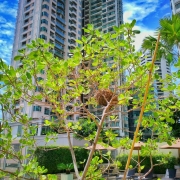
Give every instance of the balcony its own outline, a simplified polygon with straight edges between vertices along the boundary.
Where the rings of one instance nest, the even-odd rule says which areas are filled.
[[[64,40],[63,40],[57,36],[55,36],[55,40],[59,41],[60,43],[64,44]]]
[[[65,24],[65,20],[60,17],[61,16],[56,16],[56,20],[57,19],[64,24]]]
[[[59,51],[54,51],[54,55],[55,55],[59,57],[63,58],[63,55],[58,52]]]
[[[65,0],[59,0],[64,3],[65,3]]]
[[[65,49],[59,45],[60,44],[55,43],[55,47],[56,47],[61,50],[63,51]]]
[[[65,31],[65,27],[64,26],[57,22],[56,21],[56,25],[61,29]]]
[[[58,1],[57,6],[58,6],[64,9],[64,6],[60,3]]]
[[[64,33],[63,33],[59,30],[56,29],[56,33],[57,33],[63,37],[64,37]]]

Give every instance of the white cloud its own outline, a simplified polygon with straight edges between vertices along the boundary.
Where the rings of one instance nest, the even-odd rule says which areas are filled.
[[[4,1],[1,3],[0,4],[0,58],[2,58],[6,63],[10,64],[12,52],[12,47],[14,34],[15,24],[15,19],[17,12],[17,4],[18,4],[17,0],[13,0],[15,1]]]
[[[2,1],[4,2],[0,3],[0,13],[3,14],[9,15],[15,18],[17,14],[17,1],[11,2],[11,4],[9,0],[9,2],[7,1]]]
[[[141,44],[142,44],[144,38],[148,36],[153,36],[155,31],[151,29],[146,28],[148,27],[140,26],[135,26],[135,28],[133,28],[141,31],[141,33],[136,35],[135,42],[134,43],[136,51],[137,51],[141,48]]]
[[[154,35],[154,29],[148,28],[150,27],[145,27],[142,23],[143,19],[150,15],[151,13],[155,12],[158,7],[159,3],[158,0],[145,0],[147,1],[141,0],[138,0],[134,1],[124,1],[123,5],[124,7],[124,13],[123,18],[124,16],[124,22],[130,22],[134,19],[136,19],[138,23],[138,25],[136,25],[134,29],[140,30],[141,32],[140,34],[136,35],[135,42],[134,42],[136,50],[139,50],[141,46],[143,39],[148,36],[151,35],[151,36]]]
[[[124,16],[123,14],[124,20],[124,22],[129,22],[133,20],[134,19],[138,20],[136,21],[140,21],[142,20],[157,9],[158,5],[158,0],[145,0],[147,1],[141,0],[131,1],[131,2],[124,1],[123,5],[124,11]]]

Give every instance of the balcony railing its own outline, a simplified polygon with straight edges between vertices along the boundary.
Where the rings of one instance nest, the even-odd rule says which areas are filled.
[[[63,58],[63,55],[58,52],[59,51],[54,51],[54,55],[55,55],[59,57]]]
[[[60,24],[61,23],[56,22],[56,25],[63,30],[65,30],[65,27]]]
[[[63,44],[64,44],[64,40],[63,40],[57,36],[55,36],[55,40],[56,40],[62,43]]]
[[[60,21],[65,24],[65,20],[60,17],[61,16],[56,16],[56,18]]]
[[[64,50],[63,47],[62,48],[59,44],[55,43],[55,47],[57,47],[59,49]]]
[[[59,30],[56,29],[56,33],[60,34],[63,38],[64,37],[64,33],[63,33]]]

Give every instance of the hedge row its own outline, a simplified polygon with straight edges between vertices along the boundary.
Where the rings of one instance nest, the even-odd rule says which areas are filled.
[[[57,165],[61,163],[67,164],[72,163],[72,159],[70,151],[68,147],[55,147],[49,146],[51,147],[38,147],[35,152],[35,155],[40,166],[44,166],[49,171],[46,173],[51,174],[53,174],[61,172],[63,172],[57,169]],[[75,153],[76,159],[78,163],[80,171],[83,167],[83,165],[79,163],[82,162],[86,159],[88,158],[88,150],[78,147],[73,147]]]
[[[156,174],[165,174],[166,170],[166,169],[170,168],[174,168],[174,165],[176,165],[176,157],[172,156],[168,158],[168,164],[163,164],[156,166],[153,168],[153,172]],[[121,162],[122,166],[119,168],[122,170],[126,169],[125,168],[128,157],[127,153],[122,155],[118,156],[116,159]],[[151,167],[150,161],[150,157],[143,157],[145,156],[141,157],[140,155],[140,158],[141,166],[143,166],[146,168],[144,169],[149,168]],[[157,164],[161,163],[158,161],[160,160],[165,156],[162,154],[156,154],[158,155],[153,155],[152,160],[153,160],[153,164]],[[131,160],[130,165],[132,165],[132,167],[136,167],[137,165],[138,159],[138,155],[133,155]]]

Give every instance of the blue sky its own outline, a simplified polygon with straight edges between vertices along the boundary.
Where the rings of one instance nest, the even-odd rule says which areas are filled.
[[[149,35],[153,35],[154,30],[157,28],[159,19],[163,17],[171,14],[170,4],[170,0],[123,0],[124,16],[124,20],[125,22],[129,22],[134,19],[136,19],[137,23],[136,28],[141,30],[141,34],[137,36],[136,40],[135,41],[136,49],[139,49],[142,41],[144,37]],[[14,35],[16,16],[17,8],[18,4],[18,0],[0,0],[0,58],[4,59],[7,63],[10,63],[11,59],[12,48]]]

